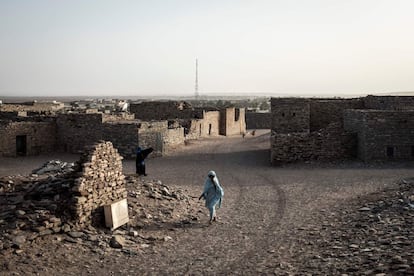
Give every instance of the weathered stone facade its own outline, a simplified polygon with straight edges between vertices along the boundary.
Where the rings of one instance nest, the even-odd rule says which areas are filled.
[[[272,121],[271,117],[272,113],[270,112],[246,112],[246,129],[270,129]]]
[[[376,160],[414,160],[414,110],[403,110],[399,111],[389,110],[347,110],[344,114],[345,129],[357,133],[358,137],[358,154],[359,158],[365,161]]]
[[[72,199],[72,204],[70,208],[72,212],[75,223],[78,227],[83,228],[89,225],[102,225],[104,217],[103,206],[110,204],[119,200],[127,198],[127,194],[125,182],[125,177],[122,171],[122,158],[113,146],[111,142],[101,142],[91,147],[84,152],[78,163],[78,168],[75,174],[80,174],[74,181],[72,189],[73,194]]]
[[[275,98],[271,99],[272,117],[271,160],[273,164],[296,161],[345,159],[357,156],[364,161],[379,160],[414,160],[414,121],[413,117],[414,107],[414,97],[368,96],[364,98],[350,99],[315,99],[293,98]]]
[[[363,99],[357,98],[355,99],[310,99],[310,131],[317,131],[321,129],[325,128],[330,124],[334,122],[343,125],[343,111],[347,109],[360,109],[364,108],[364,103]]]
[[[54,123],[50,122],[9,121],[0,123],[0,155],[14,157],[19,155],[23,156],[28,155],[37,155],[43,153],[49,153],[56,150],[56,127]]]
[[[276,133],[286,134],[293,132],[301,132],[308,133],[310,130],[310,99],[294,98],[272,98],[271,101],[272,118],[272,122],[271,129]]]
[[[357,138],[354,134],[345,132],[341,126],[337,124],[331,124],[327,128],[317,131],[308,133],[306,132],[300,132],[284,134],[271,133],[271,160],[273,165],[301,161],[320,160],[324,161],[341,159],[346,158],[356,158],[356,152]]]
[[[246,132],[245,112],[245,108],[236,108],[230,107],[232,108],[226,108],[220,111],[220,134],[225,136],[238,135],[242,134]]]
[[[148,121],[155,120],[179,120],[181,124],[186,130],[185,132],[187,139],[191,138],[195,139],[199,137],[203,137],[221,135],[232,135],[241,134],[246,131],[245,114],[244,108],[239,109],[233,108],[225,108],[221,110],[205,108],[194,108],[187,102],[168,101],[166,102],[146,102],[130,105],[130,112],[134,114],[136,118]]]
[[[370,95],[364,98],[363,97],[364,105],[364,109],[390,110],[414,110],[414,97],[412,96],[374,96]]]

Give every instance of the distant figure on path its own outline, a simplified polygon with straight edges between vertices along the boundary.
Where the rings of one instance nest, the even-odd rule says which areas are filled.
[[[146,172],[145,160],[149,154],[153,151],[153,148],[151,147],[143,150],[141,147],[138,147],[136,153],[136,172],[138,175],[142,175],[146,176],[147,175]]]
[[[222,199],[224,193],[223,189],[220,185],[218,178],[215,172],[213,171],[209,171],[208,174],[207,178],[205,179],[204,188],[203,192],[199,198],[199,200],[204,197],[205,201],[205,205],[208,209],[210,213],[210,218],[209,222],[212,223],[211,222],[216,220],[216,214],[215,210],[216,204],[219,209],[221,207]]]

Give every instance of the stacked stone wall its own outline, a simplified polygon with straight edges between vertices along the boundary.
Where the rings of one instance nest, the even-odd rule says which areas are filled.
[[[374,96],[370,95],[364,98],[363,99],[365,108],[367,109],[388,110],[414,110],[414,96]]]
[[[164,138],[168,129],[168,121],[164,120],[165,121],[152,121],[142,122],[139,131],[139,146],[143,148],[147,148],[152,147],[154,150],[151,156],[155,157],[156,156],[162,156],[165,150],[164,146]]]
[[[334,123],[343,124],[343,114],[344,110],[349,109],[364,109],[364,103],[362,99],[312,99],[310,102],[310,131],[317,131],[321,129],[326,128],[329,124]]]
[[[271,127],[271,115],[273,115],[269,112],[264,113],[252,112],[248,112],[244,115],[246,115],[246,128],[249,129],[270,129]]]
[[[74,153],[78,153],[82,152],[85,147],[92,145],[98,141],[103,139],[102,122],[102,113],[90,114],[77,114],[62,114],[57,117],[57,125],[58,139],[60,142],[60,149],[66,152]]]
[[[84,147],[92,145],[101,140],[110,140],[119,149],[119,153],[123,155],[126,158],[132,158],[135,156],[135,152],[139,139],[139,133],[138,129],[140,124],[136,121],[112,122],[103,123],[103,118],[105,115],[101,113],[97,113],[93,114],[69,114],[59,115],[57,118],[57,128],[60,150],[73,153],[78,153],[83,151]]]
[[[127,198],[127,194],[125,182],[125,177],[122,170],[122,158],[113,146],[111,142],[101,142],[91,147],[84,152],[78,163],[78,171],[79,177],[75,179],[72,190],[73,194],[70,209],[72,212],[75,223],[79,228],[84,228],[90,225],[102,225],[104,221],[104,215],[103,206],[110,204],[119,200]]]
[[[300,132],[309,133],[310,129],[310,100],[301,98],[271,98],[272,123],[271,128],[273,132],[284,134],[295,132]]]
[[[54,122],[10,122],[6,123],[0,124],[0,155],[13,157],[17,156],[16,139],[17,136],[26,136],[26,155],[30,156],[33,155],[38,155],[42,153],[49,153],[55,151],[56,147],[56,126]]]
[[[356,157],[357,145],[357,138],[355,134],[344,132],[339,124],[332,124],[325,129],[319,132],[312,132],[310,133],[302,132],[283,134],[272,132],[271,139],[271,163],[275,165],[283,163],[299,162],[317,160],[321,161],[334,160],[346,158],[352,158]]]
[[[124,158],[135,158],[135,153],[138,146],[139,137],[139,133],[138,122],[125,123],[121,123],[117,122],[118,123],[104,123],[102,126],[102,132],[104,133],[104,137],[102,139],[110,140],[113,144],[113,145]]]
[[[359,149],[358,154],[359,158],[365,161],[380,160],[414,160],[414,111],[370,110],[361,110],[359,111],[347,111],[345,119],[345,128],[357,133],[359,141]]]

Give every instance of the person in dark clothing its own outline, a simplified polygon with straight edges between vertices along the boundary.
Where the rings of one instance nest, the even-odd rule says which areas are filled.
[[[136,153],[136,172],[138,175],[142,175],[146,176],[147,175],[146,172],[145,160],[149,154],[153,151],[153,149],[152,147],[145,149],[140,148],[142,147],[138,147]]]

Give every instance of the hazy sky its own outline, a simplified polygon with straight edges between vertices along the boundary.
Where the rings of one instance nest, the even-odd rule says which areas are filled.
[[[237,0],[161,0],[131,1],[77,0],[60,1],[54,0],[0,0],[0,96],[51,95],[57,96],[72,95],[141,95],[148,94],[167,95],[171,94],[194,95],[195,71],[195,59],[199,64],[199,94],[226,93],[279,93],[295,95],[366,93],[401,91],[414,91],[414,0]]]

